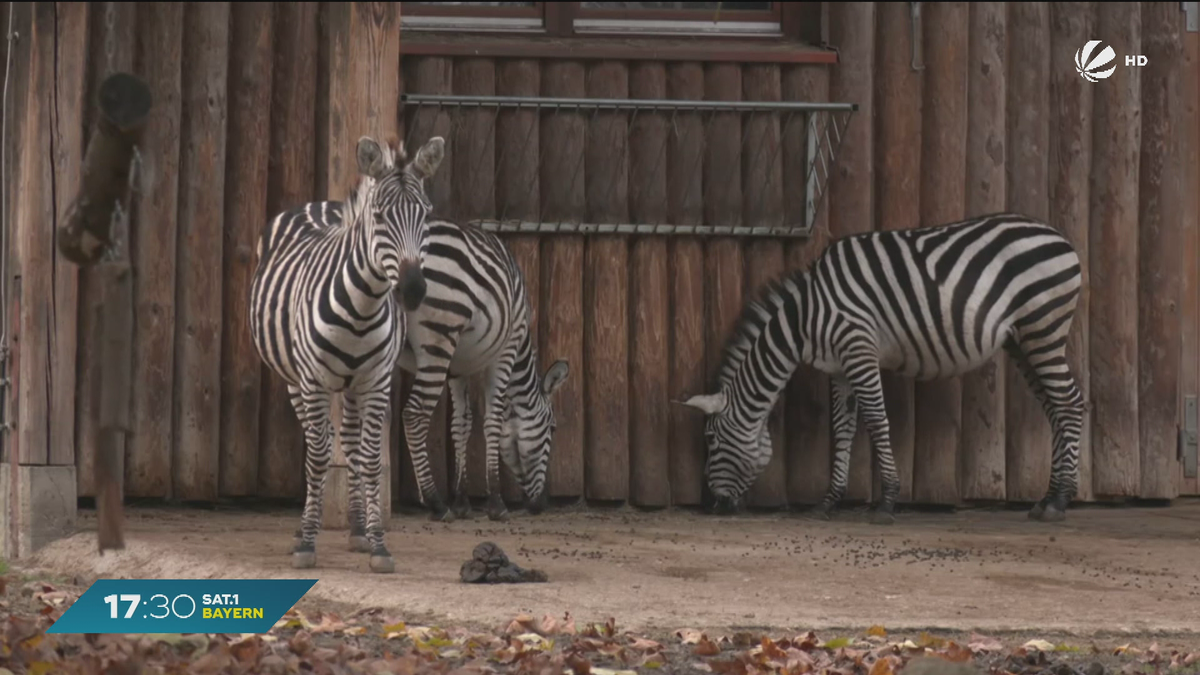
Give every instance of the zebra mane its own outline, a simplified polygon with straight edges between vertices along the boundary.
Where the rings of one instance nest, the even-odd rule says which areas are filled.
[[[717,376],[717,391],[732,381],[741,365],[750,352],[769,320],[779,310],[775,300],[784,289],[785,284],[808,271],[804,269],[782,274],[764,284],[753,298],[746,301],[733,333],[729,339],[724,350],[723,360]]]
[[[344,201],[343,223],[345,227],[354,227],[359,223],[363,216],[367,212],[379,180],[369,175],[359,172],[356,177],[353,184],[348,191],[348,195]],[[380,148],[383,154],[382,160],[386,173],[385,175],[401,171],[406,164],[408,159],[403,143],[394,138],[388,138],[386,142],[380,144]]]

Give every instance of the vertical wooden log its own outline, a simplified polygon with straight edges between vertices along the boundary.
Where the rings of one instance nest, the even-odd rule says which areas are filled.
[[[576,374],[588,373],[584,357],[583,330],[584,236],[579,234],[555,234],[547,238],[542,249],[541,306],[544,315],[554,320],[540,322],[541,361],[544,370],[557,358],[566,358]],[[543,114],[540,125],[540,143],[543,150],[540,179],[543,222],[582,222],[586,214],[586,181],[584,159],[587,119],[582,112],[554,111]],[[557,429],[548,480],[551,497],[582,497],[584,493],[585,424],[584,411],[584,378],[577,375],[566,380],[555,395]],[[541,76],[542,97],[586,97],[585,72],[582,62],[564,60],[545,63]]]
[[[56,224],[61,221],[79,187],[84,151],[84,127],[80,122],[85,116],[89,50],[89,26],[90,6],[83,3],[56,3],[54,83],[56,113],[50,117],[54,168],[54,190]],[[75,467],[77,351],[79,328],[78,267],[56,256],[52,257],[54,274],[54,300],[51,308],[50,385],[49,464]]]
[[[878,6],[875,95],[875,155],[878,159],[875,192],[878,205],[876,212],[877,230],[911,229],[921,224],[920,199],[922,124],[922,76],[912,68],[913,36],[910,26],[910,6],[903,3],[883,3]],[[900,481],[899,503],[912,501],[915,442],[915,410],[914,383],[912,378],[885,372],[882,379],[893,454]],[[881,494],[877,485],[872,492]]]
[[[448,144],[448,149],[437,173],[425,183],[426,191],[439,217],[459,220],[462,211],[461,204],[465,194],[453,189],[454,177],[460,175],[459,163],[470,164],[474,161],[468,154],[454,151],[458,144]],[[438,492],[445,499],[448,494],[449,459],[452,455],[449,433],[449,388],[443,391],[431,418],[426,444],[430,466]],[[406,64],[408,91],[425,94],[450,94],[454,92],[455,70],[451,59],[442,57],[427,57],[412,60],[411,65]],[[418,111],[405,129],[408,139],[406,146],[413,153],[432,137],[441,136],[451,142],[455,141],[457,124],[446,111],[426,108]],[[420,504],[420,497],[411,455],[407,454],[402,461],[399,499],[411,505]],[[408,392],[394,415],[399,416],[408,404]],[[403,423],[398,428],[403,434]]]
[[[791,503],[815,504],[826,494],[829,485],[831,452],[830,435],[830,392],[828,376],[812,367],[801,365],[785,389],[785,438],[787,446],[788,496]],[[789,224],[803,223],[805,217],[806,205],[805,190],[791,186],[806,186],[808,178],[808,115],[796,114],[788,121],[783,130],[783,182],[790,188],[784,191],[785,216]],[[829,100],[829,70],[824,66],[807,66],[789,65],[782,68],[782,95],[785,101],[824,102]],[[819,211],[809,239],[787,244],[787,264],[790,270],[804,269],[824,251],[829,241],[828,206],[827,202]]]
[[[829,41],[839,47],[839,63],[833,70],[830,82],[830,101],[858,103],[859,109],[844,134],[836,165],[830,177],[828,200],[830,235],[834,239],[871,230],[875,221],[873,186],[874,179],[873,126],[874,115],[873,84],[875,21],[875,3],[843,3],[829,5]],[[867,431],[860,423],[851,454],[851,464],[844,501],[859,502],[870,500],[873,458]]]
[[[968,41],[969,3],[935,3],[927,7],[923,29],[925,64],[925,106],[923,117],[920,209],[922,222],[928,225],[943,224],[961,220],[965,215],[967,119]],[[961,435],[962,409],[961,379],[956,377],[915,383],[915,420],[919,442],[916,447],[913,498],[914,502],[934,504],[955,504],[960,500],[958,458]]]
[[[723,364],[725,351],[739,318],[743,303],[743,250],[738,238],[726,236],[709,237],[705,244],[704,278],[705,282],[707,351],[706,358],[707,383],[704,392],[714,391],[719,371]],[[704,224],[711,226],[739,226],[743,224],[742,209],[742,121],[739,113],[730,112],[711,113],[706,136],[703,175]],[[720,101],[739,101],[742,95],[742,75],[740,65],[735,63],[710,63],[705,66],[704,99]]]
[[[186,6],[182,80],[184,102],[181,108],[181,145],[176,299],[177,303],[174,424],[176,439],[171,463],[174,497],[184,500],[215,500],[218,495],[220,444],[221,345],[225,162],[230,11],[229,3],[211,2]]]
[[[705,295],[704,249],[701,238],[693,236],[671,237],[669,245],[671,322],[670,398],[679,402],[695,394],[709,391],[710,381],[706,372]],[[703,157],[706,138],[702,115],[694,112],[672,113],[672,129],[668,137],[667,162],[668,222],[686,225],[699,225],[703,220]],[[670,467],[672,504],[694,506],[701,504],[704,492],[704,471],[706,452],[703,436],[703,416],[686,406],[672,405],[670,409]],[[668,65],[667,94],[669,99],[699,100],[704,98],[704,70],[699,63],[673,63]]]
[[[630,339],[630,501],[640,507],[663,507],[671,504],[669,413],[670,353],[668,342],[670,315],[668,249],[667,239],[655,236],[638,236],[632,241],[630,253],[630,301],[632,305]],[[631,120],[629,139],[630,157],[629,196],[630,216],[635,223],[660,223],[668,220],[667,181],[667,145],[670,129],[666,114],[644,111]],[[635,62],[630,67],[629,93],[632,99],[667,99],[667,72],[664,64],[657,62]]]
[[[629,473],[628,250],[625,236],[598,234],[589,238],[586,245],[584,293],[585,403],[586,414],[585,459],[586,494],[588,498],[600,500],[625,500],[628,496]],[[600,111],[591,121],[587,129],[585,169],[588,221],[595,223],[627,223],[629,219],[628,180],[629,174],[628,113],[620,111]],[[627,64],[615,61],[599,61],[590,65],[587,80],[587,96],[594,98],[628,98],[629,74]]]
[[[496,201],[496,110],[481,107],[461,110],[451,144],[460,160],[453,164],[452,180],[453,209],[462,221],[494,217]],[[496,94],[496,64],[492,59],[468,58],[456,62],[453,73],[453,92],[458,95],[478,95],[491,96]],[[468,383],[470,396],[479,403],[473,406],[473,420],[480,433],[472,434],[468,446],[468,468],[473,464],[478,473],[479,491],[483,494],[486,481],[486,450],[483,435],[484,398],[486,382],[483,378],[474,378]],[[446,451],[450,482],[454,480],[459,469],[455,463],[451,434],[443,435]],[[452,413],[447,386],[444,408],[448,421]],[[416,143],[423,143],[425,139],[414,139]]]
[[[1003,3],[970,3],[968,70],[968,122],[966,184],[966,216],[971,217],[1004,211],[1006,195],[1005,179],[1006,117],[1007,10]],[[1006,495],[1005,420],[1005,356],[1002,352],[979,369],[962,377],[962,420],[960,480],[961,495],[964,500],[1004,500]]]
[[[1090,358],[1093,411],[1093,483],[1097,497],[1125,497],[1137,495],[1141,485],[1139,440],[1138,373],[1138,229],[1131,225],[1138,220],[1139,160],[1141,141],[1141,69],[1118,66],[1116,72],[1094,91],[1093,158],[1091,177],[1089,255],[1093,269],[1104,271],[1091,277],[1093,297],[1104,299],[1090,308]],[[1132,3],[1102,3],[1097,5],[1097,30],[1115,50],[1118,59],[1127,54],[1141,54],[1141,4]]]
[[[139,497],[170,497],[171,488],[171,455],[174,444],[173,425],[176,249],[180,146],[181,83],[184,4],[165,3],[138,8],[138,71],[150,88],[155,107],[147,122],[140,150],[144,177],[132,219],[132,264],[137,273],[134,279],[134,355],[131,409],[132,432],[127,451],[125,495]]]
[[[1184,207],[1181,177],[1184,159],[1179,143],[1190,120],[1183,117],[1181,86],[1183,53],[1182,32],[1184,17],[1177,6],[1167,3],[1148,3],[1142,8],[1141,51],[1147,58],[1147,65],[1141,69],[1142,122],[1139,179],[1139,217],[1138,352],[1138,411],[1141,485],[1138,496],[1144,499],[1170,499],[1177,496],[1177,469],[1181,343],[1179,303],[1181,299],[1181,259],[1178,253],[1183,243],[1179,217]],[[1198,161],[1194,154],[1185,161]]]
[[[1088,82],[1071,69],[1055,69],[1051,73],[1050,223],[1059,228],[1072,243],[1080,256],[1082,285],[1067,345],[1067,359],[1085,402],[1080,447],[1078,501],[1091,501],[1093,492],[1092,472],[1089,346],[1089,309],[1091,293],[1089,254],[1089,200],[1092,157],[1092,125],[1094,84]],[[1094,34],[1094,2],[1055,2],[1050,5],[1052,63],[1067,63]]]
[[[11,249],[16,269],[9,272],[18,278],[11,287],[18,309],[17,323],[14,327],[15,375],[13,384],[16,400],[16,431],[8,437],[18,443],[20,464],[44,465],[50,462],[49,448],[51,420],[52,377],[46,375],[55,371],[51,309],[56,263],[69,264],[58,256],[54,246],[55,221],[46,215],[55,213],[50,120],[54,109],[55,6],[51,3],[34,4],[24,35],[29,45],[13,45],[15,51],[24,52],[28,61],[28,88],[24,103],[24,119],[20,135],[18,161],[11,166],[17,187],[9,193],[15,205]]]
[[[539,167],[540,155],[538,111],[531,109],[505,108],[496,115],[496,213],[498,218],[537,222],[540,214]],[[540,297],[540,236],[532,234],[505,235],[504,240],[521,267],[531,312],[531,333],[537,340]],[[540,64],[536,59],[501,60],[496,67],[496,91],[498,95],[537,97],[540,91]],[[478,443],[473,445],[470,460],[473,495],[483,496],[485,480],[484,448],[481,434]],[[523,497],[520,487],[506,466],[501,464],[501,482],[505,501],[518,504]],[[541,354],[539,364],[552,362],[555,355]],[[551,404],[556,412],[562,409],[557,394]],[[483,387],[476,386],[477,400],[482,403]],[[551,452],[556,454],[559,442],[556,436]],[[481,404],[477,408],[481,421],[483,408]],[[573,363],[569,366],[578,369],[581,364]]]
[[[752,113],[747,117],[742,152],[742,172],[744,177],[743,222],[747,227],[782,227],[784,223],[782,148],[780,117],[774,113]],[[785,392],[770,414],[768,425],[774,452],[763,473],[747,494],[746,502],[749,507],[778,508],[787,506],[787,480],[786,443],[783,415],[786,405]],[[782,241],[767,239],[754,239],[747,244],[745,259],[745,283],[746,301],[758,296],[765,284],[780,278],[784,272],[784,250]],[[746,64],[743,68],[743,98],[753,101],[779,101],[782,97],[780,67],[776,64]]]
[[[225,496],[248,496],[256,494],[259,454],[261,364],[249,331],[249,289],[254,272],[257,240],[267,215],[267,188],[270,145],[270,111],[272,86],[273,4],[260,2],[232,4],[230,51],[228,141],[226,150],[224,256],[224,318],[221,359],[220,495]]]
[[[78,322],[76,366],[76,416],[75,433],[78,497],[96,496],[93,476],[97,445],[100,435],[98,406],[101,401],[97,398],[101,367],[100,348],[93,336],[99,335],[104,300],[97,274],[89,266],[78,271]],[[85,125],[85,140],[94,132],[96,95],[100,83],[114,72],[131,70],[134,60],[137,4],[129,2],[114,3],[112,67],[110,71],[105,49],[107,29],[104,10],[90,12],[90,39],[88,65],[89,69],[87,95],[83,109]],[[125,452],[122,447],[117,475],[123,481]]]
[[[315,108],[312,103],[317,97],[317,6],[312,3],[276,3],[270,146],[268,176],[268,217],[315,198],[315,155],[313,140],[317,136]],[[302,430],[282,379],[270,371],[263,370],[258,480],[258,495],[264,497],[303,497],[305,473],[303,469],[305,452]]]
[[[1007,158],[1006,183],[1008,208],[1029,217],[1043,220],[1049,218],[1048,180],[1049,114],[1049,10],[1046,4],[1022,3],[1008,5],[1010,48],[1007,87]],[[1006,357],[1006,442],[1006,497],[1009,501],[1024,502],[1039,500],[1046,493],[1049,479],[1051,444],[1049,425],[1043,411],[1014,362]]]
[[[1181,304],[1182,320],[1181,397],[1200,395],[1200,162],[1188,161],[1183,165],[1184,207],[1180,212],[1179,219],[1183,240],[1181,247],[1183,276]],[[1185,37],[1185,57],[1180,85],[1183,93],[1184,118],[1193,121],[1181,130],[1181,150],[1186,158],[1200,156],[1200,35],[1190,34]],[[1183,462],[1179,462],[1178,479],[1180,495],[1200,495],[1200,478],[1188,475]]]

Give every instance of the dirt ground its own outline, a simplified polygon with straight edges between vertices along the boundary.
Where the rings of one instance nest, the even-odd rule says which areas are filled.
[[[386,541],[398,564],[395,575],[371,575],[367,555],[348,552],[345,531],[323,531],[318,540],[318,569],[297,571],[290,567],[291,536],[299,522],[299,510],[262,512],[127,508],[127,550],[100,556],[96,551],[93,514],[81,511],[79,533],[48,546],[22,565],[89,582],[98,577],[173,578],[319,578],[303,602],[379,608],[428,621],[494,627],[519,614],[571,616],[581,623],[615,617],[623,629],[659,633],[686,627],[711,631],[856,629],[878,624],[893,630],[1041,632],[1081,636],[1172,635],[1186,643],[1200,644],[1200,501],[1180,501],[1170,508],[1076,508],[1062,524],[1030,523],[1023,511],[970,510],[949,514],[901,513],[892,528],[870,525],[864,512],[844,511],[827,523],[798,514],[715,516],[683,512],[594,511],[549,512],[535,518],[517,510],[509,523],[497,524],[475,511],[473,520],[433,524],[420,514],[394,514]],[[460,583],[458,570],[476,544],[494,540],[520,565],[544,570],[550,583],[492,586]]]

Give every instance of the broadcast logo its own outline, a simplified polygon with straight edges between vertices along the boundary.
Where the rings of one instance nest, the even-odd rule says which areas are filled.
[[[1112,75],[1116,68],[1116,54],[1112,46],[1104,45],[1103,49],[1093,57],[1093,53],[1102,42],[1098,40],[1089,40],[1082,49],[1076,51],[1075,64],[1077,71],[1085,80],[1095,83]],[[1106,69],[1102,69],[1110,63],[1113,64]]]

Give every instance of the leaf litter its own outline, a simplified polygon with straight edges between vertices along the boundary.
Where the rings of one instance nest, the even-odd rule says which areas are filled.
[[[267,634],[207,634],[49,635],[44,632],[70,607],[80,593],[39,582],[13,589],[12,581],[0,576],[0,588],[8,587],[0,607],[0,675],[27,673],[265,673],[444,675],[636,675],[650,673],[707,673],[722,675],[949,675],[976,673],[995,675],[1200,675],[1200,646],[1194,651],[1161,648],[1157,643],[1102,648],[1093,644],[1059,644],[1040,638],[1007,643],[994,636],[971,634],[961,642],[924,632],[902,638],[878,624],[856,633],[822,634],[812,631],[773,636],[747,631],[719,635],[684,627],[657,639],[619,629],[615,619],[578,624],[570,613],[560,617],[523,614],[487,633],[452,627],[414,625],[377,607],[342,615],[332,612],[289,610]]]

